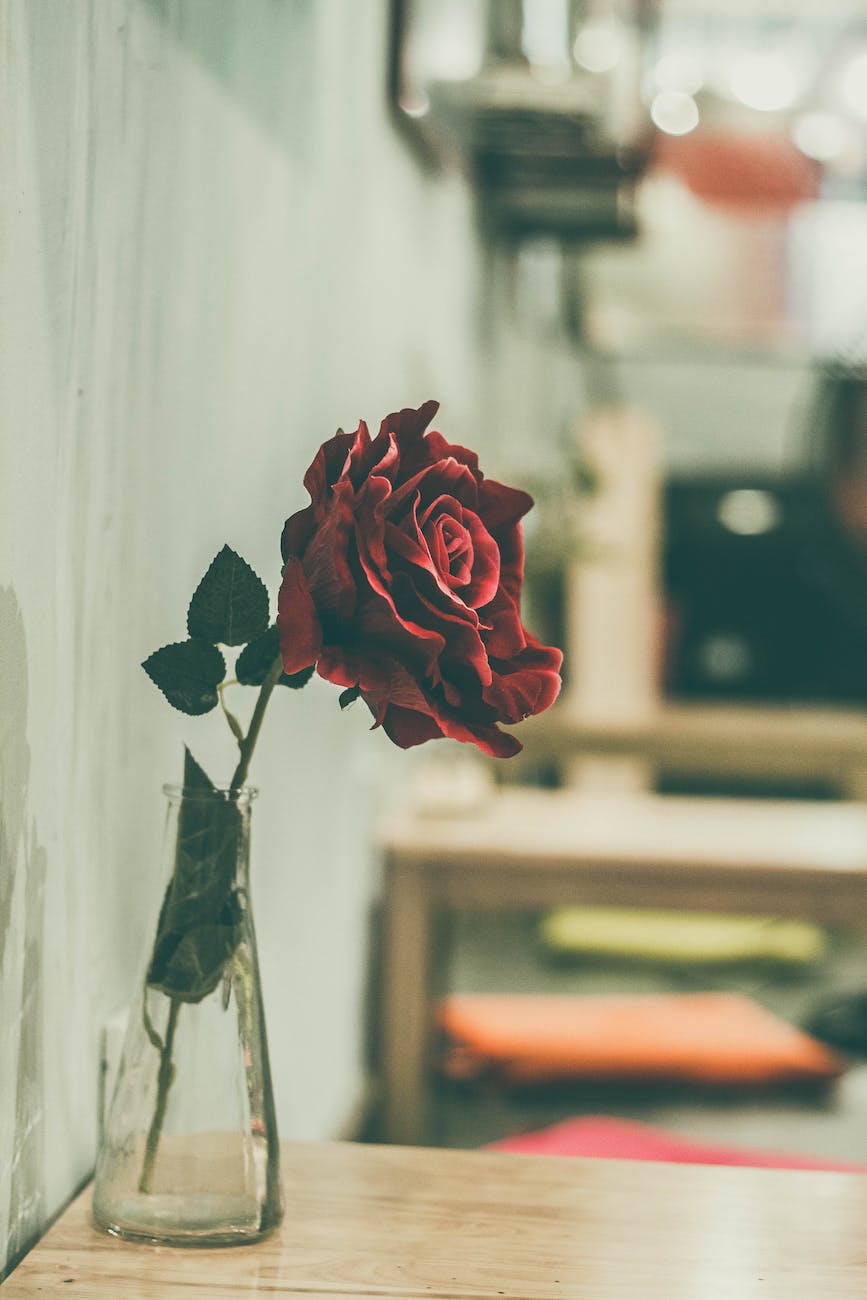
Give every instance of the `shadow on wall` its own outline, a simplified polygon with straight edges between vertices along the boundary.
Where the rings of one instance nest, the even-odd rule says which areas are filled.
[[[21,971],[18,996],[5,997],[0,1012],[0,1041],[8,1074],[0,1100],[0,1132],[9,1134],[9,1149],[0,1151],[0,1166],[9,1169],[9,1189],[0,1189],[0,1196],[9,1195],[5,1250],[0,1240],[0,1277],[9,1268],[32,1246],[44,1224],[43,1117],[44,1056],[43,1051],[42,978],[45,882],[48,856],[38,844],[35,829],[26,825],[30,764],[26,730],[28,701],[26,639],[20,610],[13,587],[0,588],[0,850],[0,974],[4,989],[16,989],[13,972]],[[16,907],[16,884],[23,895]],[[15,1075],[13,1103],[11,1073]]]

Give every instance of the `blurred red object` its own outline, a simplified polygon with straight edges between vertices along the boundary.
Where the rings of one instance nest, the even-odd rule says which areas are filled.
[[[806,156],[784,136],[770,133],[731,133],[699,131],[680,137],[659,135],[654,145],[653,162],[656,168],[677,175],[696,196],[709,204],[753,211],[784,211],[799,203],[816,199],[819,194],[821,166]]]
[[[694,1141],[651,1126],[604,1116],[588,1116],[563,1122],[542,1130],[519,1134],[488,1144],[486,1149],[528,1154],[581,1157],[764,1168],[805,1169],[864,1173],[866,1165],[821,1157]]]

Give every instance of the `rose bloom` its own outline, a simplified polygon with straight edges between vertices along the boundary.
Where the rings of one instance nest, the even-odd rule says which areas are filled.
[[[483,477],[475,454],[426,429],[439,406],[434,401],[387,416],[374,440],[363,421],[354,435],[339,432],[322,446],[303,480],[312,502],[286,520],[282,540],[284,565],[277,619],[284,670],[292,675],[315,663],[319,676],[359,694],[392,741],[404,749],[441,736],[472,743],[497,758],[512,756],[523,747],[514,735],[499,730],[498,723],[515,723],[552,705],[560,688],[561,651],[541,644],[521,625],[520,598],[524,560],[520,520],[534,504],[530,495]]]

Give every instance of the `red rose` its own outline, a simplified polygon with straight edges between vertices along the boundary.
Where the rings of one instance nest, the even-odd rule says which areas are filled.
[[[520,741],[497,727],[541,712],[554,702],[560,687],[561,651],[541,645],[522,625],[519,608],[524,559],[520,520],[533,505],[530,495],[484,478],[472,451],[447,443],[439,432],[424,433],[439,406],[434,401],[387,416],[374,440],[363,421],[354,435],[340,432],[321,447],[304,480],[312,503],[287,519],[281,541],[285,567],[279,595],[277,623],[285,672],[294,674],[316,662],[318,674],[331,682],[357,690],[393,742],[404,749],[442,735],[473,743],[489,754],[503,758],[521,751]]]

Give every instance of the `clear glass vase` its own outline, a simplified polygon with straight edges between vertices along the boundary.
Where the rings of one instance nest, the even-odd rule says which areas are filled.
[[[232,793],[215,789],[200,770],[193,768],[199,779],[191,786],[189,759],[183,788],[164,786],[168,804],[164,843],[166,885],[155,936],[131,1012],[96,1168],[92,1206],[98,1226],[121,1237],[178,1245],[224,1245],[254,1241],[274,1228],[282,1217],[278,1140],[249,885],[249,859],[252,788]]]

